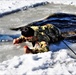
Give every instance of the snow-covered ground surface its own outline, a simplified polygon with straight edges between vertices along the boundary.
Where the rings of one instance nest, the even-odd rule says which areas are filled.
[[[0,0],[0,15],[4,13],[12,12],[13,11],[23,9],[24,10],[30,7],[35,7],[41,5],[43,5],[49,3],[60,4],[73,5],[75,6],[76,4],[76,0],[20,0],[22,1],[16,0],[11,1],[13,0]]]
[[[4,61],[1,63],[0,64],[0,75],[76,75],[76,59],[73,57],[71,57],[70,52],[71,54],[70,50],[66,49],[66,47],[61,41],[61,43],[57,45],[53,45],[51,49],[52,50],[54,49],[58,51],[54,52],[50,51],[48,52],[36,54],[24,54],[20,56],[15,56],[11,59],[10,60]],[[41,3],[42,2],[46,2],[46,1],[51,3],[52,2],[56,4],[58,3],[58,4],[62,3],[60,4],[74,5],[75,7],[76,1],[74,0],[45,0],[47,1],[43,0],[21,0],[23,1],[16,0],[10,1],[12,0],[0,0],[0,14],[6,13],[14,10],[24,8],[22,7],[29,6],[29,7],[32,6],[33,8],[33,4]],[[74,50],[76,50],[76,45],[75,43],[73,44],[69,44],[71,43],[67,42],[70,47]],[[7,47],[5,46],[3,47],[6,47],[7,48],[6,51],[8,48],[10,49],[14,47],[11,44],[10,48],[7,44]],[[2,45],[4,44],[0,44],[0,45],[0,49],[2,49],[3,46],[1,46]],[[1,28],[0,30],[2,30]]]
[[[74,59],[70,57],[69,56],[66,50],[64,49],[61,50],[55,53],[50,52],[39,54],[33,54],[35,55],[29,54],[24,55],[17,57],[19,56],[16,56],[12,59],[5,61],[4,62],[0,64],[0,74],[3,75],[13,75],[11,74],[16,75],[32,75],[30,74],[37,75],[76,75],[76,59]]]

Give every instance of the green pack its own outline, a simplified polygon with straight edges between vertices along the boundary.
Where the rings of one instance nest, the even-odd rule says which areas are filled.
[[[40,42],[41,41],[45,41],[49,43],[54,43],[60,40],[59,39],[59,38],[61,34],[60,30],[58,28],[51,24],[47,24],[43,26],[31,26],[31,28],[33,28],[35,32],[34,35],[35,36],[37,36]]]

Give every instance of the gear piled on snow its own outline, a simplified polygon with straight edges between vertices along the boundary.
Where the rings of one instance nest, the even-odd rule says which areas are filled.
[[[30,26],[28,27],[33,26],[34,26],[35,29],[37,25],[39,27],[46,25],[47,24],[48,24],[52,25],[52,23],[54,27],[55,25],[56,29],[52,29],[52,32],[50,33],[49,34],[54,34],[54,37],[55,35],[59,35],[61,36],[57,38],[60,39],[64,39],[68,40],[72,42],[76,42],[75,40],[76,36],[76,15],[63,13],[55,13],[51,15],[50,15],[42,20],[34,22],[31,23],[25,26],[20,27],[16,28],[9,28],[12,30],[20,30],[24,28],[25,27]],[[50,38],[54,39],[53,36],[51,37]],[[71,41],[71,39],[73,40],[75,41]],[[48,32],[48,31],[46,28],[47,32]],[[54,32],[55,32],[56,33],[54,33]],[[60,33],[57,33],[58,32]],[[48,35],[48,34],[47,34],[47,35]]]
[[[22,35],[26,36],[27,32],[26,34],[26,31],[25,34],[23,30],[28,28],[29,27],[33,29],[34,30],[33,34],[32,33],[33,32],[30,32],[28,33],[29,35],[37,36],[39,40],[37,41],[45,41],[49,43],[49,44],[52,43],[57,43],[61,41],[63,41],[63,42],[76,56],[76,53],[64,42],[64,38],[66,40],[71,40],[72,38],[72,43],[74,39],[75,40],[74,43],[76,40],[75,41],[76,35],[76,15],[61,13],[55,13],[57,14],[53,14],[44,19],[40,21],[33,22],[25,26],[16,28],[9,28],[12,30],[20,30],[22,34]],[[29,34],[30,33],[31,33],[31,34]]]
[[[45,41],[49,43],[55,43],[61,40],[62,37],[61,37],[61,33],[60,30],[56,27],[54,25],[51,24],[47,24],[42,26],[30,26],[30,28],[33,28],[31,29],[32,31],[30,33],[28,29],[28,34],[30,34],[31,35],[33,30],[35,31],[33,33],[34,33],[34,36],[38,37],[39,41]],[[23,36],[23,33],[22,32],[23,32],[24,28],[27,29],[28,28],[27,26],[26,27],[21,27],[21,29],[18,29],[21,30],[21,32]],[[24,37],[25,35],[27,36],[26,34],[27,32],[24,33]],[[32,29],[34,29],[32,30]],[[16,29],[16,28],[15,28]]]

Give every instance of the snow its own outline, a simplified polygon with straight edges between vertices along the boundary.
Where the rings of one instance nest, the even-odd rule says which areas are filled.
[[[3,75],[7,74],[8,75],[12,75],[10,74],[17,75],[32,75],[30,74],[36,75],[34,74],[39,75],[50,75],[48,74],[53,75],[57,75],[55,74],[59,75],[63,75],[61,74],[65,75],[68,74],[66,75],[71,75],[71,74],[75,75],[76,73],[75,68],[76,70],[76,60],[72,58],[70,58],[70,57],[65,49],[63,49],[59,51],[55,53],[54,53],[50,51],[51,52],[47,52],[40,54],[41,53],[37,54],[25,54],[21,56],[17,57],[19,56],[14,56],[14,58],[3,62],[0,64],[0,74]]]
[[[60,4],[72,5],[76,5],[76,0],[20,0],[22,1],[16,0],[0,0],[0,14],[6,13],[17,10],[17,9],[20,10],[21,8],[26,9],[30,7],[34,7],[35,5],[39,6],[37,5],[41,5],[42,2],[42,5],[49,3]]]
[[[11,59],[6,61],[4,61],[1,63],[0,64],[0,75],[76,75],[76,59],[71,57],[70,53],[67,51],[69,51],[63,43],[61,41],[61,43],[57,45],[53,45],[51,49],[51,51],[43,53],[33,54],[24,54],[20,56],[15,56]],[[59,4],[59,3],[63,4],[74,5],[76,4],[76,0],[23,0],[19,1],[20,0],[0,0],[0,14],[12,11],[17,9],[21,9],[22,7],[29,6],[29,7],[32,6],[37,3],[45,2],[47,1],[47,2]],[[70,44],[68,42],[69,47],[70,46],[74,51],[75,49],[76,44]],[[53,53],[52,50],[55,50]]]

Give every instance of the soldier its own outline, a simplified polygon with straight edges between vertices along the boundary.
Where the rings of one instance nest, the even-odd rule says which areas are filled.
[[[58,41],[59,41],[60,37],[59,39],[60,35],[60,33],[59,29],[54,26],[51,24],[47,24],[43,26],[32,26],[28,27],[27,25],[27,27],[23,27],[21,30],[21,34],[23,34],[18,38],[13,40],[13,44],[17,44],[28,41],[32,43],[33,47],[33,49],[31,49],[27,46],[25,44],[24,49],[24,53],[31,53],[36,54],[34,53],[48,52],[49,50],[49,46],[47,46],[51,43],[54,43]]]

